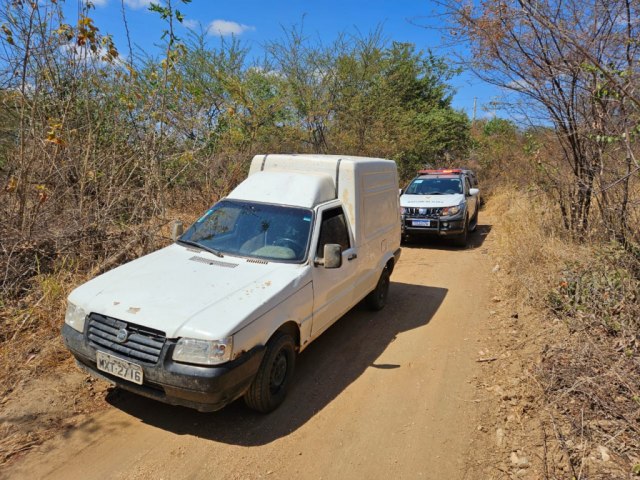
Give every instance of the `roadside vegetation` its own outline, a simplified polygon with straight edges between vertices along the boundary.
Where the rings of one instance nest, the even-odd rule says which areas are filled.
[[[500,271],[509,273],[502,283],[513,303],[539,311],[540,329],[554,333],[539,348],[540,361],[530,374],[541,400],[548,437],[565,453],[566,477],[548,471],[547,478],[613,478],[640,474],[640,171],[638,140],[640,134],[639,3],[632,0],[583,2],[572,1],[460,3],[447,1],[450,40],[472,46],[464,67],[513,93],[501,108],[510,110],[518,121],[496,118],[473,122],[451,107],[453,68],[444,59],[410,45],[387,41],[382,30],[363,35],[344,35],[326,44],[297,26],[283,30],[281,38],[272,40],[258,62],[240,41],[210,42],[203,33],[178,36],[179,1],[152,7],[166,22],[163,52],[118,51],[109,36],[97,30],[88,7],[75,19],[64,19],[58,4],[0,0],[0,405],[8,400],[19,384],[70,363],[58,337],[68,291],[84,279],[167,243],[169,223],[177,217],[187,221],[230,190],[245,174],[252,155],[259,153],[337,153],[393,158],[405,180],[423,165],[476,167],[493,215],[499,217]],[[41,439],[5,431],[0,463]],[[586,461],[600,446],[615,467]]]
[[[515,186],[499,187],[490,200],[489,214],[500,217],[499,225],[491,232],[497,238],[494,274],[498,284],[496,294],[503,311],[502,331],[514,334],[516,339],[501,345],[501,350],[516,353],[521,361],[514,374],[527,377],[519,386],[518,396],[529,399],[530,404],[522,413],[522,427],[512,434],[513,445],[525,446],[529,455],[535,457],[546,479],[575,478],[590,479],[635,478],[640,464],[638,381],[640,370],[638,355],[638,318],[640,318],[638,260],[615,242],[581,242],[571,237],[558,222],[558,212],[551,200],[534,185],[519,191]],[[509,386],[503,364],[495,364],[494,383]],[[501,455],[509,465],[509,450]]]
[[[474,126],[475,155],[481,167],[486,186],[495,187],[491,211],[500,216],[498,277],[506,295],[519,309],[526,306],[536,312],[533,339],[539,350],[532,357],[531,384],[540,400],[537,415],[543,434],[532,442],[540,442],[546,478],[628,478],[640,475],[640,202],[640,169],[638,139],[640,134],[639,55],[640,4],[636,1],[582,2],[549,0],[541,2],[492,2],[481,4],[445,2],[451,23],[450,40],[469,42],[472,57],[462,60],[482,78],[511,92],[503,106],[529,127],[524,129],[507,120],[495,119]],[[550,453],[552,444],[562,453],[555,458]],[[555,471],[553,463],[564,463],[564,468]]]

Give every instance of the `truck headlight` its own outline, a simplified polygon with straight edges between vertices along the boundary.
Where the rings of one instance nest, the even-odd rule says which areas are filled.
[[[460,205],[448,207],[444,207],[442,211],[442,216],[452,216],[456,215],[462,211],[464,207],[464,204],[458,204]]]
[[[228,337],[221,340],[204,340],[188,338],[180,338],[175,347],[173,354],[173,359],[178,362],[208,365],[214,365],[223,363],[229,361],[231,358],[233,343],[233,337]]]
[[[67,308],[65,316],[65,323],[74,329],[80,332],[84,332],[84,326],[85,320],[87,313],[84,309],[76,305],[71,302],[68,302]]]

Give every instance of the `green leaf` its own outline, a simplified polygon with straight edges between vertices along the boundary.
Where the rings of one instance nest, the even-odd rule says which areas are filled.
[[[161,5],[154,3],[150,3],[148,9],[149,11],[158,13],[160,14],[162,19],[167,19],[171,14],[171,9],[167,7],[162,7]]]

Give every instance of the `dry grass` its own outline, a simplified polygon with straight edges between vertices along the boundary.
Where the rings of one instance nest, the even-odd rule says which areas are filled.
[[[576,261],[589,255],[590,248],[572,242],[562,229],[557,212],[554,207],[544,201],[544,197],[539,192],[533,191],[524,193],[517,189],[503,188],[497,190],[488,206],[488,213],[500,218],[500,231],[497,240],[501,254],[498,258],[500,268],[511,276],[505,285],[508,295],[520,304],[538,308],[546,306],[544,293],[557,280],[558,266]]]
[[[488,205],[489,213],[502,218],[496,236],[500,253],[498,264],[503,289],[518,308],[532,308],[542,313],[534,327],[539,338],[538,364],[532,371],[531,384],[541,398],[538,419],[545,434],[545,453],[549,442],[555,444],[562,454],[556,457],[544,455],[548,468],[546,478],[563,478],[566,473],[577,479],[629,478],[640,473],[640,311],[640,263],[637,258],[614,245],[598,243],[587,244],[575,242],[560,229],[556,208],[536,192],[523,193],[512,190],[499,190]],[[560,458],[570,463],[561,476],[549,473],[558,471],[552,463]]]
[[[21,379],[30,378],[45,373],[58,365],[68,357],[59,334],[66,307],[66,297],[73,287],[82,279],[81,275],[61,271],[56,273],[36,276],[30,280],[32,287],[30,293],[19,301],[6,306],[4,313],[7,317],[1,330],[2,340],[0,347],[0,376],[3,380],[0,390],[0,398],[10,393]]]

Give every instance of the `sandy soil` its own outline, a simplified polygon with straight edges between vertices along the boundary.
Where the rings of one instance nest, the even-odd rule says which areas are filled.
[[[0,476],[14,479],[152,479],[175,478],[210,479],[298,478],[302,479],[341,478],[389,478],[464,479],[487,478],[476,470],[483,455],[483,442],[496,443],[483,433],[484,415],[492,398],[482,377],[491,360],[491,320],[492,301],[491,222],[481,217],[482,224],[466,249],[450,248],[444,241],[406,246],[392,279],[388,306],[375,314],[358,305],[299,356],[294,385],[284,405],[267,417],[251,412],[239,401],[219,412],[209,414],[168,406],[116,389],[106,392],[107,409],[81,417],[80,421],[12,463]]]

